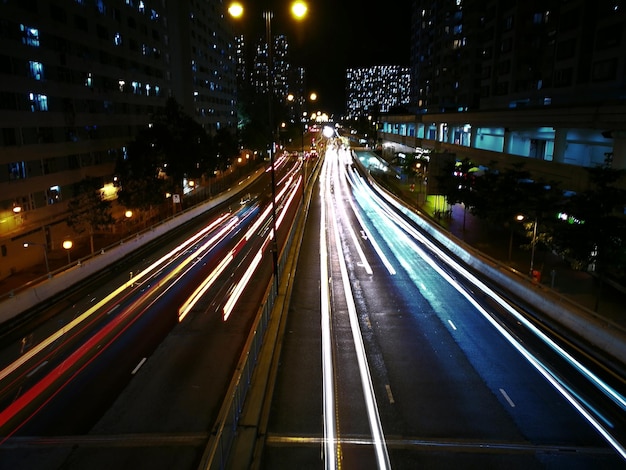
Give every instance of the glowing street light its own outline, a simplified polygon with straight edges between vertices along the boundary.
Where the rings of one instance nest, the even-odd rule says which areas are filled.
[[[235,18],[239,18],[243,15],[244,9],[242,5],[238,2],[233,2],[228,8],[228,12],[231,16]]]
[[[296,19],[301,19],[305,17],[307,12],[308,8],[306,3],[302,1],[297,1],[292,4],[291,10],[293,15]]]
[[[274,92],[273,85],[273,77],[269,76],[272,72],[273,66],[271,21],[273,16],[271,11],[267,10],[262,13],[265,20],[266,34],[266,40],[268,55],[268,119],[270,131],[270,144],[269,153],[270,157],[271,193],[272,199],[271,203],[272,213],[272,250],[274,282],[277,295],[278,293],[279,280],[277,235],[276,228],[276,191],[275,168],[274,161],[276,133],[277,131],[274,126],[272,104]],[[293,17],[298,20],[302,20],[306,15],[308,8],[305,2],[299,0],[292,3],[291,10]],[[239,2],[232,2],[228,8],[228,12],[232,17],[237,19],[242,17],[244,13],[244,6]]]
[[[531,244],[531,256],[529,274],[530,278],[534,278],[533,274],[534,272],[534,265],[535,249],[537,241],[537,217],[535,217],[533,223],[533,232]],[[521,221],[525,219],[525,216],[520,214],[516,216],[516,220]]]
[[[69,264],[71,263],[70,252],[71,248],[73,247],[73,243],[71,240],[67,239],[62,242],[62,247],[67,251],[68,263]]]

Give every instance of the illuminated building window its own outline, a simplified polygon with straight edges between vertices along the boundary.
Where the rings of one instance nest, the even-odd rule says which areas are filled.
[[[61,201],[61,195],[60,188],[58,185],[54,185],[49,188],[46,192],[47,200],[48,205],[52,205]]]
[[[42,63],[34,61],[30,61],[29,64],[29,71],[30,77],[35,79],[36,80],[42,80],[43,78],[43,67]]]
[[[24,179],[27,175],[26,170],[26,166],[24,160],[19,162],[13,162],[8,164],[9,179],[12,180]]]
[[[41,111],[48,111],[48,107],[47,96],[42,94],[33,93],[29,93],[29,97],[31,109],[32,112]]]
[[[115,33],[114,38],[114,42],[116,46],[120,46],[122,44],[122,40],[121,35],[118,31],[118,33]]]
[[[39,37],[39,33],[38,29],[25,26],[21,23],[20,28],[23,33],[23,37],[22,42],[26,45],[36,47],[40,47]]]

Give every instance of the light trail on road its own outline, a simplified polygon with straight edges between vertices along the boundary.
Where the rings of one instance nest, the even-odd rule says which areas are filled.
[[[392,206],[413,217],[417,217],[383,192],[378,193],[371,190],[355,169],[347,172],[354,187],[358,189],[355,194],[363,209],[372,211],[377,214],[379,219],[385,221],[384,228],[390,232],[388,238],[396,242],[387,244],[409,274],[418,288],[421,284],[420,276],[406,260],[406,254],[396,241],[402,240],[402,244],[425,261],[476,308],[482,315],[589,423],[622,457],[626,460],[626,446],[613,436],[611,423],[566,384],[550,367],[534,355],[516,338],[511,335],[494,317],[492,313],[485,310],[459,282],[447,273],[434,258],[417,244],[425,246],[441,260],[501,306],[526,328],[574,366],[582,374],[622,408],[626,410],[626,398],[607,384],[532,323],[506,300],[465,268],[427,238],[389,207]]]
[[[324,186],[322,192],[323,222],[321,226],[332,229],[332,238],[328,239],[324,233],[320,242],[321,247],[330,242],[336,251],[340,270],[338,274],[340,278],[344,296],[347,306],[353,345],[355,350],[367,416],[378,468],[383,469],[391,468],[383,430],[380,418],[369,366],[358,319],[356,307],[343,251],[339,225],[343,225],[348,231],[353,230],[345,213],[340,214],[336,213],[336,206],[343,206],[336,200],[343,200],[343,187],[346,183],[340,171],[341,155],[334,151],[328,150],[325,157],[323,175],[321,182]],[[332,348],[328,359],[328,351],[322,350],[324,368],[332,366]],[[332,324],[332,306],[330,311],[324,315],[324,323]],[[333,370],[326,370],[322,373],[327,380],[333,380],[334,374]],[[324,412],[326,421],[329,414],[334,412],[334,407],[329,407]],[[326,384],[324,403],[332,403],[330,397],[325,395],[329,388]],[[332,342],[329,337],[322,340],[326,348]],[[330,326],[322,325],[324,334],[329,334]],[[325,435],[325,441],[336,440],[335,436]],[[327,294],[323,294],[322,303],[324,309]],[[322,266],[327,265],[329,261],[321,259]],[[323,272],[321,282],[325,282],[323,276],[327,274]],[[340,437],[337,446],[341,445]],[[328,448],[327,455],[332,450]],[[330,468],[328,462],[325,467]],[[336,453],[341,453],[337,448]]]
[[[320,173],[320,196],[322,200],[321,209],[322,214],[320,225],[320,281],[322,353],[322,382],[324,434],[324,464],[326,469],[333,470],[337,468],[338,452],[335,419],[335,400],[332,343],[332,328],[330,294],[330,277],[328,267],[329,259],[326,235],[327,231],[327,223],[325,195],[327,185],[321,183],[328,180],[328,166],[325,162]]]

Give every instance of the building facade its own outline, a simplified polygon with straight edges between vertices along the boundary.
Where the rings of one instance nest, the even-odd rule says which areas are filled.
[[[56,250],[69,231],[64,221],[67,202],[76,195],[78,183],[88,177],[100,179],[104,193],[112,187],[116,159],[124,154],[127,143],[149,122],[150,116],[172,96],[209,131],[236,125],[233,35],[227,29],[221,0],[186,0],[174,2],[159,0],[8,0],[2,3],[0,22],[0,213],[0,280],[30,263],[39,250],[23,250],[22,243],[26,239]]]
[[[346,72],[346,88],[347,92],[346,111],[348,119],[367,116],[372,114],[385,113],[396,107],[405,106],[409,104],[411,84],[411,73],[410,68],[392,65],[382,65],[373,67],[355,68],[349,68]]]
[[[584,168],[605,165],[626,170],[626,54],[626,10],[620,1],[600,0],[543,1],[515,0],[496,1],[460,0],[449,1],[417,0],[413,2],[412,54],[411,65],[415,83],[410,106],[413,115],[383,117],[380,124],[381,136],[387,142],[443,149],[461,156],[469,156],[483,164],[493,161],[526,163],[543,176],[560,174],[571,190],[584,189]]]

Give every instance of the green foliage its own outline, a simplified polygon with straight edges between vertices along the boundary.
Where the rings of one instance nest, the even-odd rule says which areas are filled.
[[[115,222],[111,212],[111,202],[104,199],[101,192],[101,181],[96,178],[88,178],[78,183],[77,194],[68,204],[68,212],[67,225],[78,233],[88,232],[91,238],[92,252],[93,250],[93,235],[96,231],[106,228]]]
[[[614,185],[626,173],[622,170],[614,170],[607,167],[589,169],[591,186],[585,191],[576,194],[568,198],[561,211],[569,217],[554,222],[554,248],[579,266],[595,265],[595,269],[622,278],[626,269],[626,219],[623,214],[626,203],[626,192]]]
[[[213,145],[215,152],[214,168],[217,169],[224,170],[227,166],[231,158],[239,153],[238,143],[237,142],[234,135],[226,129],[219,129],[213,139]]]
[[[450,160],[443,165],[441,174],[437,175],[436,177],[441,194],[445,196],[448,204],[452,205],[458,203],[463,203],[468,207],[472,207],[471,199],[472,181],[468,171],[475,165],[467,158],[461,161]]]
[[[165,200],[166,184],[164,180],[154,177],[144,175],[144,176],[132,178],[126,178],[118,192],[118,200],[120,204],[128,208],[141,211],[146,211],[161,204]]]
[[[406,175],[410,178],[423,177],[427,172],[428,164],[429,160],[425,157],[418,153],[407,154],[402,160],[400,165],[402,173]]]
[[[144,210],[164,202],[166,191],[177,192],[181,190],[184,178],[198,179],[205,175],[213,175],[216,169],[225,169],[229,159],[237,153],[237,143],[232,133],[226,129],[218,130],[213,140],[201,125],[185,113],[174,99],[170,97],[163,108],[153,115],[151,125],[142,130],[128,145],[126,158],[118,160],[116,172],[120,179],[119,201],[127,207]]]
[[[143,138],[147,140],[151,150],[151,156],[156,159],[156,163],[159,169],[172,179],[175,188],[182,188],[182,181],[185,176],[196,177],[214,167],[214,155],[212,155],[211,139],[199,123],[184,113],[182,109],[174,99],[170,98],[166,101],[166,106],[154,115],[152,126],[146,130]]]
[[[615,183],[626,174],[623,170],[613,170],[607,167],[590,168],[590,189],[566,198],[558,183],[532,180],[529,173],[520,165],[500,171],[493,164],[483,171],[471,171],[475,168],[469,159],[459,162],[451,162],[446,165],[441,175],[437,178],[440,190],[450,204],[462,203],[476,216],[495,225],[520,230],[530,239],[534,237],[534,224],[537,224],[536,242],[541,244],[569,259],[573,265],[583,267],[591,266],[614,277],[623,277],[626,270],[626,219],[623,214],[626,203],[626,191],[617,187]],[[517,215],[523,216],[523,223],[514,223]],[[567,214],[566,220],[559,219],[558,214]]]

